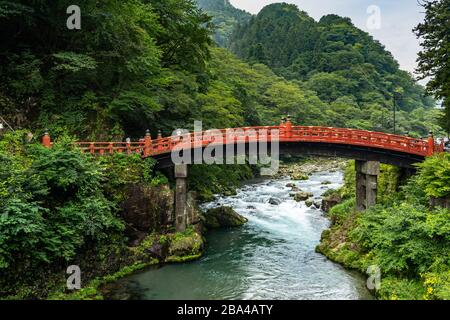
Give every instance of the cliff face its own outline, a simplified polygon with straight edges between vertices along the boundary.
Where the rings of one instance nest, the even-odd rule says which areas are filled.
[[[174,195],[172,190],[166,185],[155,187],[151,187],[140,184],[131,184],[126,187],[125,194],[125,199],[121,204],[121,215],[126,224],[126,228],[125,232],[129,239],[131,245],[136,245],[142,241],[148,234],[150,230],[157,232],[161,232],[166,230],[174,223]]]

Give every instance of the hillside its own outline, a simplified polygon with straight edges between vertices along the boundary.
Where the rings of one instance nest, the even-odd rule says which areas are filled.
[[[244,24],[250,20],[251,14],[245,11],[236,8],[227,0],[196,0],[200,8],[213,17],[212,22],[215,27],[214,39],[217,44],[222,47],[227,47],[229,43],[229,40],[235,28],[240,24]]]
[[[393,124],[390,115],[393,109],[394,99],[398,109],[407,113],[416,112],[422,113],[434,106],[434,100],[426,96],[423,88],[416,83],[410,74],[399,69],[398,63],[382,44],[375,40],[367,33],[355,27],[350,19],[332,15],[323,16],[318,23],[294,5],[280,3],[267,6],[254,18],[245,25],[238,26],[231,39],[230,49],[241,58],[251,63],[265,63],[279,75],[288,79],[301,81],[303,87],[315,91],[321,100],[331,104],[331,108],[339,114],[346,113],[355,120],[359,118],[358,112],[372,113],[373,117],[369,120],[374,126],[365,121],[355,121],[351,126],[383,131],[392,130]],[[417,134],[425,134],[428,129],[416,122],[410,129],[405,122],[407,115],[400,112],[400,120],[397,131],[404,133],[412,131]],[[350,111],[343,105],[354,106],[355,111]]]

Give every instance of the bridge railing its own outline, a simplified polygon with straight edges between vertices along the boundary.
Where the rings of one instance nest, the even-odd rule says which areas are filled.
[[[138,142],[76,142],[76,144],[79,148],[85,152],[92,154],[97,154],[101,155],[117,153],[131,154],[135,153],[136,154],[142,154],[143,152],[144,144],[143,140]]]
[[[336,128],[326,127],[317,127],[295,126],[292,129],[292,134],[288,137],[284,136],[281,140],[293,141],[316,142],[343,144],[366,146],[410,153],[424,156],[429,154],[429,141],[408,137],[378,132],[367,131],[355,129]]]
[[[157,139],[152,139],[148,130],[145,137],[136,142],[76,142],[83,152],[95,155],[104,155],[116,153],[133,154],[139,154],[145,157],[168,153],[178,149],[190,149],[200,147],[205,147],[212,144],[218,145],[267,141],[292,142],[306,142],[329,143],[361,146],[385,149],[423,156],[429,156],[436,152],[444,152],[444,144],[436,144],[431,134],[428,140],[419,139],[385,133],[353,129],[326,127],[302,126],[293,126],[289,121],[278,126],[264,126],[224,129],[180,134],[175,136],[163,138],[159,132]],[[47,132],[42,139],[42,144],[51,148],[52,142]]]

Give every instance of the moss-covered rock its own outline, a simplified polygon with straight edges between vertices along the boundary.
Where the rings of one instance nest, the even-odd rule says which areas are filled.
[[[309,178],[310,177],[306,174],[302,172],[295,172],[297,173],[292,173],[291,175],[291,179],[294,180],[308,180]]]
[[[342,202],[342,198],[339,193],[333,193],[323,198],[322,203],[322,210],[328,213],[333,207],[341,203]]]
[[[169,240],[168,255],[165,259],[165,262],[170,263],[177,263],[191,261],[200,258],[202,254],[204,246],[204,242],[202,237],[196,232],[192,229],[188,229],[188,230],[182,233],[177,233],[170,236]]]
[[[184,232],[164,234],[153,234],[147,237],[135,250],[136,255],[148,255],[162,263],[186,262],[200,258],[202,254],[204,246],[204,241],[201,235],[191,226]]]
[[[217,208],[209,209],[205,214],[205,224],[204,222],[205,227],[210,229],[226,227],[236,227],[241,226],[247,222],[248,220],[244,217],[240,215],[230,207],[223,206]]]

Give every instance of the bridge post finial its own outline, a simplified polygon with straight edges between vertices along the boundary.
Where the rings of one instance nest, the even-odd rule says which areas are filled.
[[[280,138],[283,137],[284,137],[285,133],[285,125],[286,119],[283,115],[283,117],[281,117],[281,119],[279,127],[279,134]]]
[[[285,127],[286,138],[292,138],[292,127],[291,116],[288,114],[286,118]]]
[[[157,149],[158,151],[162,151],[163,149],[163,145],[161,140],[162,138],[162,133],[160,129],[158,131],[157,138],[159,141],[157,143]]]
[[[432,156],[434,153],[434,147],[435,143],[433,133],[432,131],[429,131],[428,142],[428,149],[427,154],[428,156]]]
[[[151,130],[147,129],[146,132],[144,139],[144,152],[143,156],[146,157],[150,156],[152,149],[151,151],[152,141],[150,131]]]
[[[48,132],[48,129],[45,129],[44,134],[42,138],[42,145],[47,148],[50,148],[52,143],[51,140],[51,138]]]

